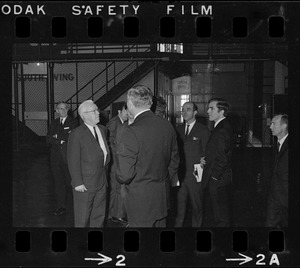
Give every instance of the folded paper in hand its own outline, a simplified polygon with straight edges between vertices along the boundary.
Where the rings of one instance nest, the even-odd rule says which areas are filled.
[[[202,179],[203,169],[201,166],[201,164],[194,164],[194,170],[193,174],[195,177],[197,181],[197,182],[201,182]]]

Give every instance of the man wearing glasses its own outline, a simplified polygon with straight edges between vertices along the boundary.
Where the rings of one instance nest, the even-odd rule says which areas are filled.
[[[106,139],[107,131],[105,127],[98,125],[99,121],[99,111],[93,100],[88,100],[79,105],[78,112],[83,121],[83,123],[73,131],[69,137],[69,141],[67,155],[68,165],[72,181],[74,204],[75,227],[95,227],[99,228],[103,226],[105,216],[106,200],[107,176],[107,168],[110,158],[109,150]]]

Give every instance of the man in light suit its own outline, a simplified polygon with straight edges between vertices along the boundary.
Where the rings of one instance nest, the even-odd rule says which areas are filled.
[[[208,193],[208,196],[212,203],[214,223],[214,227],[229,227],[231,223],[230,220],[230,188],[232,179],[231,162],[231,158],[233,147],[233,134],[232,129],[226,117],[229,109],[229,104],[225,99],[219,98],[214,98],[209,101],[208,112],[209,120],[214,122],[214,126],[206,147],[205,158],[202,158],[201,162],[204,166],[202,179],[203,186]]]
[[[69,137],[69,141],[67,153],[68,166],[72,180],[74,204],[75,227],[95,227],[99,228],[103,226],[106,208],[107,169],[110,158],[109,150],[106,139],[106,128],[98,124],[99,122],[99,112],[97,107],[92,100],[88,100],[79,105],[78,112],[83,121],[83,123],[73,131]]]
[[[166,184],[169,179],[176,185],[178,178],[177,173],[179,162],[179,157],[176,137],[176,133],[172,125],[165,119],[155,115],[150,110],[152,102],[152,94],[149,88],[141,85],[133,87],[128,91],[127,98],[127,104],[128,112],[134,116],[134,122],[127,127],[124,127],[122,135],[118,144],[117,155],[119,163],[117,171],[118,178],[122,181],[127,184],[127,190],[125,201],[129,227],[165,227],[167,214],[167,199]]]
[[[128,104],[124,103],[121,110],[118,111],[118,115],[114,117],[108,122],[106,126],[109,132],[109,143],[111,151],[112,157],[110,164],[110,168],[109,197],[109,204],[108,219],[111,219],[113,221],[118,222],[122,224],[127,224],[125,206],[123,200],[121,196],[121,185],[117,179],[116,176],[117,163],[116,148],[117,138],[117,134],[122,125],[128,120],[127,105]]]
[[[201,227],[203,216],[203,191],[201,182],[198,182],[193,174],[194,170],[194,164],[200,164],[200,158],[205,155],[205,148],[210,135],[209,129],[205,126],[196,121],[196,115],[198,111],[198,108],[196,104],[192,102],[186,102],[182,108],[182,115],[185,123],[177,127],[180,161],[179,174],[180,184],[177,195],[177,214],[175,222],[175,227],[183,227],[184,220],[186,215],[187,205],[190,198],[192,211],[192,227]]]
[[[67,225],[73,225],[73,200],[71,183],[71,179],[68,168],[67,163],[67,144],[69,135],[73,129],[77,126],[77,123],[72,117],[68,116],[68,107],[67,103],[61,102],[56,105],[56,111],[60,116],[51,122],[46,138],[47,144],[51,144],[51,166],[54,178],[54,182],[57,201],[57,208],[53,215],[57,216],[61,215],[66,214]]]
[[[277,137],[277,146],[275,154],[275,158],[272,177],[271,182],[271,187],[268,200],[267,216],[266,221],[266,227],[288,227],[288,173],[289,175],[288,165],[288,115],[284,114],[280,114],[274,116],[271,122],[270,128],[272,132],[272,135]]]

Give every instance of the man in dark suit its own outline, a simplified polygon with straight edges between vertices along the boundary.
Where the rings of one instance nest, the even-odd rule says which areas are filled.
[[[167,199],[166,186],[167,180],[171,180],[176,184],[178,180],[177,172],[179,163],[179,158],[176,133],[172,125],[165,119],[155,115],[150,110],[152,102],[152,94],[149,88],[145,86],[135,86],[128,91],[127,98],[127,104],[128,112],[134,116],[134,122],[127,127],[124,126],[122,136],[118,144],[117,153],[119,163],[117,171],[118,178],[122,181],[127,184],[127,190],[125,201],[129,227],[165,227],[167,214]]]
[[[277,137],[277,148],[276,148],[274,165],[272,178],[271,181],[271,187],[268,200],[267,216],[266,221],[266,227],[288,227],[288,176],[289,172],[288,167],[288,115],[284,114],[274,115],[270,127],[272,135]]]
[[[72,221],[67,224],[69,225],[73,225],[73,201],[71,184],[71,180],[67,164],[67,144],[69,135],[71,132],[77,125],[76,121],[68,115],[68,107],[66,103],[60,101],[56,108],[56,112],[60,115],[51,123],[46,137],[47,143],[51,145],[51,166],[53,173],[55,185],[55,189],[57,201],[57,208],[53,215],[61,215],[67,213],[67,220]]]
[[[179,174],[180,186],[177,195],[177,214],[175,222],[175,227],[183,227],[184,219],[185,219],[188,202],[190,199],[192,211],[192,227],[201,227],[203,216],[203,191],[201,182],[198,182],[193,174],[194,170],[194,164],[200,164],[200,158],[205,155],[205,148],[210,135],[209,129],[198,122],[196,122],[196,115],[198,111],[198,108],[196,104],[192,102],[186,102],[182,108],[182,116],[186,123],[177,127],[180,161]]]
[[[232,179],[231,162],[231,158],[233,147],[233,134],[232,129],[226,117],[229,109],[229,104],[225,99],[219,98],[214,98],[209,101],[208,111],[209,120],[214,122],[214,128],[209,139],[206,148],[205,161],[203,157],[200,163],[204,164],[203,177],[203,187],[207,189],[212,205],[214,222],[214,227],[230,227],[230,198],[229,193]]]
[[[121,126],[128,120],[127,105],[128,104],[124,103],[121,110],[118,111],[118,115],[114,117],[108,122],[106,126],[109,132],[109,143],[112,155],[112,160],[110,163],[110,171],[109,196],[108,201],[109,199],[109,204],[108,219],[111,219],[113,221],[118,222],[122,224],[127,224],[126,217],[126,213],[125,208],[124,201],[121,197],[121,185],[117,179],[116,176],[117,161],[116,156],[116,143],[117,133]]]
[[[75,227],[95,227],[99,228],[103,226],[106,208],[107,169],[110,158],[109,149],[106,140],[107,131],[105,127],[98,125],[99,121],[99,112],[97,107],[92,100],[88,100],[79,105],[78,112],[83,121],[83,123],[73,131],[69,137],[69,141],[67,153],[68,166],[72,180],[74,204]]]

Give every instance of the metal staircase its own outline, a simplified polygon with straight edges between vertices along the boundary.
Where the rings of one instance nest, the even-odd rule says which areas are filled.
[[[140,65],[132,72],[117,84],[116,84],[99,99],[95,102],[100,109],[101,110],[105,109],[107,107],[113,102],[117,99],[128,90],[138,81],[151,71],[158,63],[159,62],[151,61],[145,61]]]

